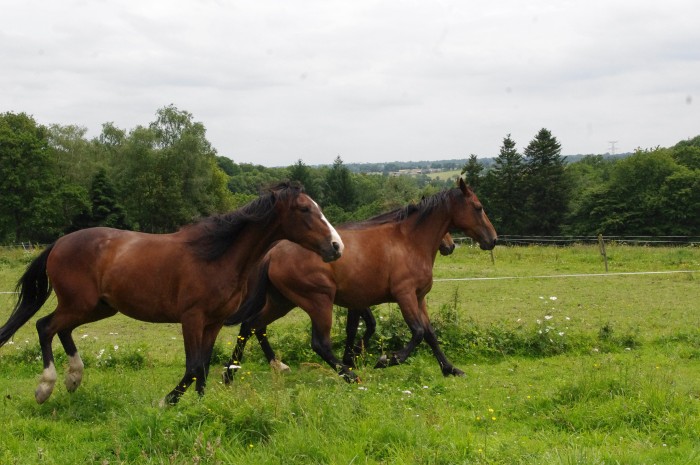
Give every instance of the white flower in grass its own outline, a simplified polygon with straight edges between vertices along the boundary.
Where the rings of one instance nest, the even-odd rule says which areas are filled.
[[[544,318],[546,320],[550,320],[554,317],[551,315],[545,315]]]
[[[557,299],[557,297],[556,296],[552,296],[548,298],[551,299],[549,300],[556,301]]]

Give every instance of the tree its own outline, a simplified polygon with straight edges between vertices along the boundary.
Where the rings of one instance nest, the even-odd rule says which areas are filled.
[[[524,150],[525,161],[526,215],[523,233],[541,235],[554,235],[559,233],[567,211],[569,192],[565,176],[565,161],[561,154],[561,145],[548,129],[542,128]]]
[[[90,192],[90,196],[92,204],[92,224],[95,226],[104,226],[122,229],[129,229],[124,210],[116,198],[116,190],[108,179],[106,170],[100,169],[93,179]]]
[[[33,118],[24,113],[8,113],[0,114],[0,191],[0,241],[14,241],[55,239],[58,210],[57,198],[54,194],[56,183],[54,167],[51,157],[48,140],[48,131],[44,126],[37,124]]]
[[[332,167],[327,173],[325,178],[327,187],[326,194],[326,205],[334,205],[345,211],[352,211],[356,206],[357,195],[349,169],[343,165],[343,161],[340,156],[337,156]]]
[[[318,202],[322,202],[323,190],[322,192],[321,183],[310,168],[299,158],[296,163],[288,168],[289,176],[290,180],[299,182],[304,186],[306,193]]]
[[[461,173],[464,177],[465,181],[476,191],[480,186],[482,177],[481,173],[484,171],[484,166],[479,162],[477,157],[475,154],[471,154],[467,162],[462,169]]]
[[[130,217],[138,229],[149,232],[170,232],[200,216],[212,214],[233,205],[234,200],[226,186],[228,177],[217,164],[216,153],[206,138],[206,131],[202,123],[194,122],[190,113],[178,110],[172,105],[158,110],[155,121],[147,127],[138,127],[131,131],[119,149],[119,168],[116,173],[118,190]]]
[[[484,195],[482,200],[485,204],[490,218],[499,234],[522,234],[525,214],[525,174],[523,157],[518,153],[515,142],[509,133],[504,139],[498,155],[491,170],[487,174],[484,180]]]

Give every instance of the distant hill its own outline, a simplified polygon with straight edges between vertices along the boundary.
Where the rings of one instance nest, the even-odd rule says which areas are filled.
[[[432,161],[401,161],[370,163],[348,163],[344,164],[350,171],[358,173],[387,173],[410,172],[413,174],[421,172],[426,173],[446,171],[461,170],[467,162],[468,158],[461,159],[436,160]],[[589,155],[576,154],[563,156],[567,163],[574,163]],[[603,158],[608,159],[618,159],[625,158],[633,153],[624,153],[622,154],[602,154]],[[486,157],[478,159],[487,169],[495,163],[495,157]]]

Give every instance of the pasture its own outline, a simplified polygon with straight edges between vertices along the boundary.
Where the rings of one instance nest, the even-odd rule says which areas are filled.
[[[15,335],[12,343],[0,348],[0,464],[143,464],[378,464],[544,464],[692,464],[700,460],[700,272],[700,248],[653,248],[610,244],[607,249],[610,272],[605,276],[563,276],[606,273],[596,246],[495,248],[493,265],[489,253],[463,245],[450,256],[436,258],[434,290],[428,295],[429,311],[447,357],[467,374],[461,378],[444,378],[425,343],[403,365],[378,371],[372,368],[379,355],[406,341],[408,332],[395,304],[375,307],[379,331],[366,356],[357,362],[361,384],[347,384],[311,351],[308,316],[299,309],[269,327],[270,341],[293,371],[285,375],[271,372],[254,340],[248,346],[243,366],[229,387],[218,381],[239,329],[225,327],[219,336],[204,398],[188,391],[176,407],[158,407],[185,363],[179,325],[144,323],[119,316],[78,328],[74,335],[86,368],[82,387],[68,395],[60,377],[54,395],[43,405],[36,404],[33,394],[42,365],[33,319]],[[21,250],[0,251],[0,291],[11,291],[31,257]],[[336,308],[333,334],[335,354],[340,354],[344,333],[344,311]],[[16,296],[0,293],[0,325],[6,321]],[[57,340],[54,344],[59,374],[67,363]],[[45,315],[56,300],[52,297],[38,316]],[[454,282],[451,278],[482,278]],[[663,271],[669,274],[631,274]]]

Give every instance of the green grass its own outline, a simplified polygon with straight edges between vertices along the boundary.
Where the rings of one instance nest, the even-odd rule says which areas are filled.
[[[489,253],[465,245],[449,257],[437,257],[435,278],[516,277],[520,279],[436,282],[429,297],[429,310],[447,356],[468,374],[463,378],[444,378],[424,343],[405,365],[384,370],[371,369],[379,353],[405,341],[407,332],[396,305],[378,305],[379,328],[375,342],[357,368],[363,384],[349,385],[340,380],[310,349],[308,317],[298,309],[269,328],[272,344],[294,371],[283,376],[270,371],[253,341],[247,351],[245,365],[228,388],[219,382],[220,366],[235,341],[237,328],[226,328],[220,335],[206,395],[201,399],[189,391],[175,408],[161,408],[157,404],[182,376],[184,358],[179,326],[142,323],[119,316],[76,329],[75,338],[87,366],[82,387],[68,395],[59,378],[54,394],[44,405],[37,405],[32,396],[42,366],[32,321],[20,330],[11,344],[0,348],[0,464],[146,463],[355,464],[365,463],[488,464],[691,464],[700,461],[700,277],[697,273],[568,278],[531,278],[537,276],[605,272],[597,247],[497,247],[493,265]],[[610,272],[700,270],[700,248],[649,248],[609,245]],[[0,252],[0,291],[11,291],[29,258],[21,251]],[[344,311],[337,309],[333,335],[337,353],[343,338]],[[0,295],[0,320],[5,321],[13,304],[13,295]],[[57,363],[64,368],[66,359],[56,341]]]

